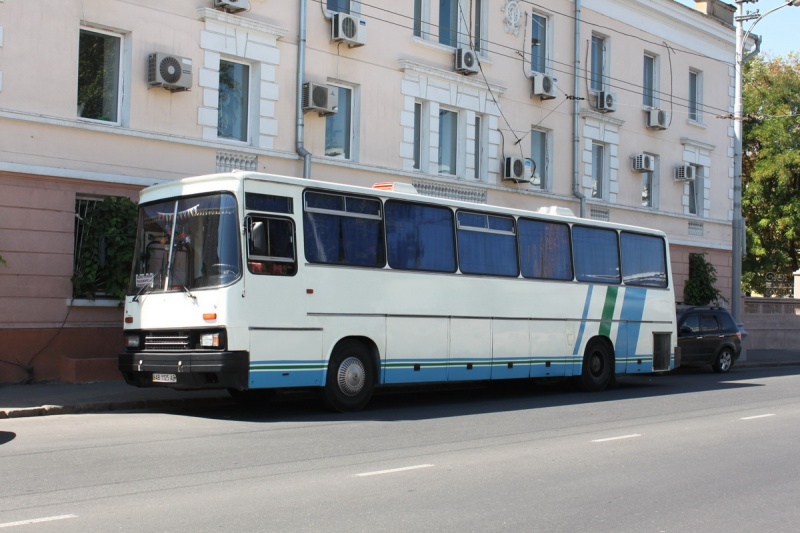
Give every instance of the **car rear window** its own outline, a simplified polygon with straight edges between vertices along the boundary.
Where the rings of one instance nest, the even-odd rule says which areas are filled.
[[[735,325],[733,321],[731,316],[725,313],[720,313],[717,318],[718,318],[720,325],[723,329],[728,330],[735,329]]]

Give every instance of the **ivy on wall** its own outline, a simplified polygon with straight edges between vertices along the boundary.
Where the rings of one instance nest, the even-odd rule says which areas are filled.
[[[129,281],[133,256],[137,215],[137,205],[128,198],[120,197],[107,197],[102,202],[97,202],[84,221],[81,247],[76,252],[76,266],[72,279],[73,297],[94,299],[99,296],[124,300]]]

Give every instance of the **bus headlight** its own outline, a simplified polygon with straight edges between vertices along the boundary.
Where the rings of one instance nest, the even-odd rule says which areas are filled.
[[[140,344],[140,335],[125,335],[125,347],[133,349],[139,348]]]
[[[200,335],[200,346],[206,348],[218,348],[220,345],[219,333],[208,333]]]

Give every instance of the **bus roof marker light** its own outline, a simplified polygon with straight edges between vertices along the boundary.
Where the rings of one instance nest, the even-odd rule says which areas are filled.
[[[203,320],[209,321],[212,320],[216,320],[217,318],[217,314],[215,313],[203,313]]]
[[[409,194],[419,194],[416,188],[411,184],[399,182],[381,182],[373,184],[372,188],[374,189],[398,192]]]

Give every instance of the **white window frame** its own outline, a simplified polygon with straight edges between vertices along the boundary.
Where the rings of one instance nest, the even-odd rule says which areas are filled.
[[[552,185],[550,180],[551,174],[552,135],[552,131],[535,127],[531,129],[531,158],[536,164],[534,179],[537,174],[540,180],[538,187],[532,179],[531,185],[536,190],[545,191],[550,190]],[[539,161],[534,158],[534,132],[543,136],[543,160]]]
[[[659,92],[659,67],[660,63],[658,54],[646,52],[643,55],[643,78],[642,82],[643,92],[642,94],[643,98],[642,102],[645,107],[658,108],[660,103]],[[647,98],[646,89],[648,80],[646,78],[647,73],[644,67],[644,63],[648,57],[652,62],[652,66],[651,79],[650,79],[652,95],[651,96],[651,102],[647,103]]]
[[[321,4],[327,17],[332,18],[335,14],[340,12],[356,16],[359,16],[361,12],[361,8],[362,0],[348,0],[348,6],[346,11],[338,11],[329,9],[327,5],[328,0],[321,0]]]
[[[533,10],[531,20],[531,60],[529,64],[530,73],[537,72],[548,74],[552,73],[552,56],[551,52],[553,48],[553,17],[548,14]],[[544,51],[544,63],[543,70],[538,70],[534,69],[533,60],[533,36],[534,34],[533,27],[538,24],[534,17],[538,17],[544,19],[544,33],[545,31],[544,41],[540,43],[536,46],[543,47]]]
[[[688,96],[687,100],[688,114],[688,119],[690,123],[703,124],[703,78],[702,71],[693,68],[689,70]],[[694,78],[694,91],[692,91],[692,78]]]
[[[359,130],[359,115],[358,111],[359,93],[357,86],[349,85],[339,82],[330,82],[329,80],[328,85],[339,89],[338,100],[340,104],[340,109],[336,114],[325,117],[325,138],[324,143],[327,147],[327,130],[328,120],[335,120],[340,116],[343,91],[340,89],[344,89],[350,92],[350,128],[348,134],[349,138],[350,152],[348,157],[326,156],[335,159],[340,159],[350,161],[356,161],[358,152],[358,137],[356,134]]]
[[[438,131],[437,154],[437,173],[442,176],[457,177],[464,174],[463,169],[464,162],[463,151],[463,136],[462,131],[463,117],[461,112],[457,109],[444,106],[439,106],[438,113]],[[443,150],[443,144],[444,136],[441,130],[442,122],[442,113],[448,113],[454,116],[456,122],[454,127],[452,140],[453,152],[448,151],[452,157],[453,165],[449,172],[442,172]]]
[[[479,53],[483,56],[487,55],[489,23],[488,25],[490,0],[481,0],[479,8],[472,13],[473,17],[470,21],[470,0],[449,0],[456,8],[455,26],[456,30],[455,42],[451,44],[441,42],[440,28],[441,24],[440,10],[441,2],[432,0],[414,0],[413,29],[414,36],[439,46],[453,49],[464,46],[475,48],[474,43],[467,42],[470,38],[475,39],[474,25],[468,32],[465,26],[465,19],[471,24],[480,26],[480,34]]]
[[[90,26],[80,26],[79,31],[79,47],[80,45],[80,32],[86,32],[113,37],[119,39],[118,74],[116,88],[117,93],[116,98],[116,120],[105,120],[81,117],[81,110],[77,107],[78,103],[76,101],[76,115],[79,120],[100,124],[113,125],[123,125],[128,123],[126,110],[127,106],[128,95],[130,91],[129,83],[126,83],[125,69],[126,59],[128,56],[128,44],[124,34],[117,32]],[[78,88],[76,83],[76,94]]]
[[[248,78],[247,82],[248,86],[247,104],[247,108],[243,115],[247,120],[246,129],[246,139],[242,140],[237,138],[224,137],[219,135],[219,125],[217,128],[217,140],[221,142],[244,145],[252,144],[254,124],[257,124],[257,120],[254,120],[253,113],[254,113],[253,98],[258,96],[259,92],[255,90],[255,81],[258,77],[258,72],[254,65],[248,62],[237,58],[227,57],[221,57],[218,70],[218,77],[221,73],[222,61],[243,65],[248,67]],[[217,108],[218,118],[217,122],[219,122],[220,107]],[[218,99],[221,92],[218,87]]]
[[[650,189],[649,192],[650,197],[649,200],[649,205],[640,204],[642,208],[649,209],[657,209],[659,204],[659,197],[658,193],[660,180],[660,157],[655,154],[645,154],[654,157],[655,165],[654,170],[642,173],[642,186],[641,193],[643,193],[645,180],[649,182]]]
[[[592,170],[592,186],[591,197],[592,199],[605,201],[608,197],[609,191],[609,176],[608,159],[609,155],[608,145],[605,143],[593,141],[591,153],[592,155],[592,162],[591,166]],[[596,149],[602,150],[601,154],[601,162],[597,165]],[[600,195],[596,195],[597,187],[598,182]]]
[[[474,113],[472,120],[467,126],[468,130],[472,133],[468,137],[467,142],[471,144],[473,153],[471,155],[471,168],[467,168],[467,175],[476,181],[483,182],[488,181],[488,161],[489,117],[483,114],[478,113]]]
[[[705,207],[705,167],[698,165],[691,165],[695,167],[695,179],[687,182],[687,213],[702,218]],[[694,211],[692,208],[692,203],[694,203]]]
[[[598,33],[593,33],[591,37],[590,46],[590,66],[589,84],[591,92],[596,93],[607,90],[609,69],[610,54],[609,51],[610,46],[609,37]],[[595,39],[602,40],[602,49],[599,53],[600,68],[599,73],[595,71],[596,46]],[[599,77],[599,87],[595,86],[595,80]]]

